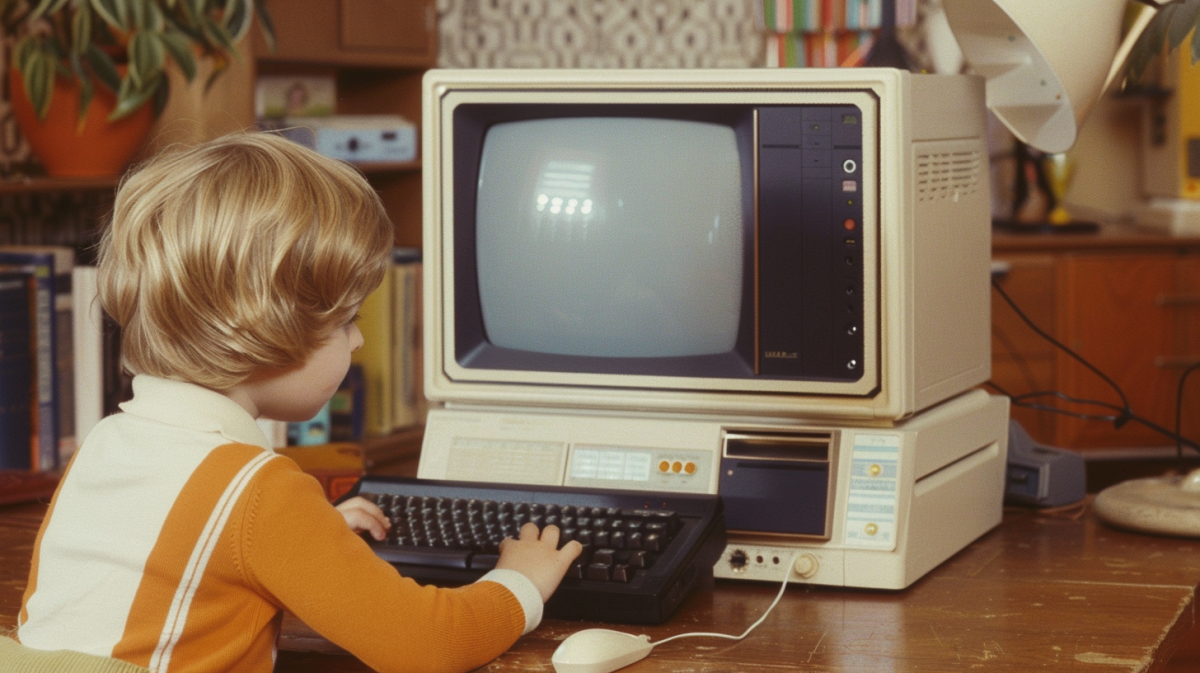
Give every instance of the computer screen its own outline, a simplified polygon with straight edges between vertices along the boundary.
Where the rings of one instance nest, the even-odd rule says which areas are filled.
[[[476,253],[484,334],[496,346],[532,352],[604,358],[681,357],[729,352],[735,347],[742,308],[743,246],[742,180],[735,132],[730,126],[698,121],[648,118],[565,117],[500,123],[487,130],[479,164]]]
[[[427,75],[424,135],[427,393],[434,402],[612,410],[686,410],[727,414],[796,414],[819,418],[903,418],[987,380],[990,367],[988,280],[990,238],[982,86],[972,78],[920,76],[889,69],[801,70],[782,71],[433,71]]]

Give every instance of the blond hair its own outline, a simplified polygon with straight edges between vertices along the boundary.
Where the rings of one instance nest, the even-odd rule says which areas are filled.
[[[259,369],[281,369],[299,364],[337,328],[343,326],[366,296],[380,283],[391,259],[392,227],[377,194],[356,170],[270,133],[233,134],[185,150],[157,155],[124,179],[116,196],[112,222],[102,236],[99,253],[99,289],[101,304],[122,328],[122,357],[131,371],[195,383],[217,390],[230,389]]]

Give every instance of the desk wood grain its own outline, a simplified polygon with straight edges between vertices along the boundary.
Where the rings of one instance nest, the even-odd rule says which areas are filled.
[[[1058,670],[1107,672],[1167,672],[1168,660],[1196,625],[1196,590],[1200,583],[1200,541],[1150,537],[1112,530],[1096,522],[1088,510],[1056,514],[1008,510],[1002,524],[905,591],[889,592],[806,586],[791,587],[777,609],[760,628],[742,642],[698,638],[669,642],[626,670],[630,673],[665,671],[776,673],[783,671],[1005,671]],[[659,639],[692,630],[739,633],[766,609],[778,589],[772,585],[721,581],[695,594],[666,625],[620,628]],[[0,508],[0,629],[15,625],[33,542],[45,506],[30,505]],[[302,673],[366,671],[370,670],[291,617],[285,620],[277,671]],[[564,638],[588,623],[550,620],[482,670],[492,673],[551,671],[550,654]]]

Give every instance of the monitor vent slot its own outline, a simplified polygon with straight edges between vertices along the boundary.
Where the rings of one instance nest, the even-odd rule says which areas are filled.
[[[979,189],[981,174],[982,157],[980,152],[975,150],[924,154],[917,156],[917,196],[920,201],[954,200],[975,193]]]

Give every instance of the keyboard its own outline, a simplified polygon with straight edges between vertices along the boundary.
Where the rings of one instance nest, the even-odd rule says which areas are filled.
[[[500,540],[515,536],[524,522],[560,527],[561,545],[576,539],[585,547],[546,606],[547,617],[618,623],[656,624],[665,621],[697,586],[711,579],[713,566],[725,548],[723,509],[718,495],[666,494],[619,490],[431,480],[365,475],[343,499],[360,495],[378,504],[393,522],[387,540],[380,542],[363,535],[378,556],[392,564],[403,575],[427,584],[453,586],[473,582],[496,565]]]

